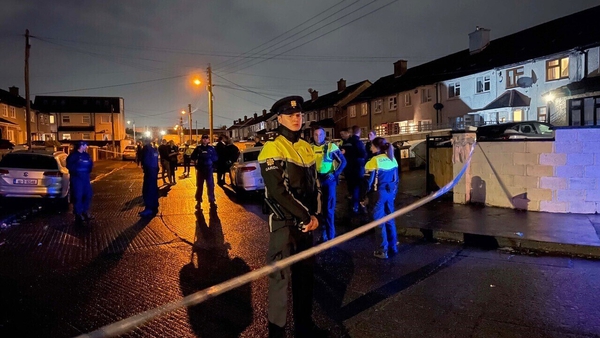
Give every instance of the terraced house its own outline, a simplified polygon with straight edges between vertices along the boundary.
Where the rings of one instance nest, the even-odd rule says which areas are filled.
[[[0,89],[0,138],[7,139],[16,144],[23,144],[27,142],[26,100],[20,96],[18,87],[10,87],[8,92]],[[46,140],[52,137],[50,125],[50,116],[35,109],[34,105],[31,105],[30,116],[31,140]]]

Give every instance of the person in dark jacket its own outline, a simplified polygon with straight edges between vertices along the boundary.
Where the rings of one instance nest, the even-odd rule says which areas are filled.
[[[217,184],[221,185],[225,185],[225,174],[227,170],[227,166],[226,164],[227,158],[225,153],[226,143],[226,136],[222,135],[218,139],[218,141],[215,147],[216,152],[218,157],[218,160],[216,164],[217,174]]]
[[[73,204],[73,211],[75,215],[76,223],[81,224],[84,220],[88,221],[92,218],[89,212],[92,196],[92,189],[90,180],[90,176],[93,166],[93,161],[86,151],[88,146],[86,142],[80,141],[75,143],[73,151],[68,156],[66,161],[70,176],[71,201]]]
[[[226,158],[226,170],[229,174],[230,182],[231,185],[232,183],[232,178],[230,169],[232,165],[236,162],[240,154],[239,148],[233,143],[231,139],[228,139],[225,150]]]
[[[171,182],[171,186],[176,184],[176,174],[178,162],[178,156],[179,150],[177,146],[175,144],[173,140],[172,140],[168,142],[169,150],[169,170],[170,168],[169,175],[169,181]]]
[[[163,139],[160,146],[159,145],[158,150],[160,157],[160,162],[162,169],[162,176],[163,184],[167,184],[166,178],[170,179],[169,180],[169,184],[172,184],[171,177],[171,171],[169,158],[170,148],[165,139]]]
[[[143,147],[141,143],[139,141],[136,145],[136,162],[137,166],[139,166],[141,165],[142,155],[142,151]]]
[[[347,161],[347,165],[344,172],[349,194],[351,199],[352,210],[354,214],[358,213],[360,200],[360,187],[364,173],[364,167],[366,162],[367,154],[364,145],[360,139],[361,131],[360,127],[354,126],[347,131],[352,134],[344,143],[342,146],[343,153]]]
[[[141,162],[144,175],[143,180],[142,196],[144,201],[145,209],[138,214],[142,217],[152,217],[158,213],[159,201],[159,193],[157,179],[159,168],[159,154],[157,149],[152,144],[151,139],[147,138],[145,142],[142,152]]]
[[[365,148],[367,155],[367,157],[366,161],[370,160],[375,155],[371,150],[372,141],[376,138],[376,132],[372,130],[371,130],[368,135],[368,137],[369,141],[365,144]]]
[[[218,156],[215,149],[209,144],[210,140],[208,135],[204,134],[201,139],[201,145],[197,146],[192,153],[191,158],[195,162],[196,170],[196,189],[197,187],[195,198],[197,202],[196,209],[200,211],[202,202],[204,182],[206,182],[208,196],[211,207],[215,207],[214,183],[213,168],[218,159]]]

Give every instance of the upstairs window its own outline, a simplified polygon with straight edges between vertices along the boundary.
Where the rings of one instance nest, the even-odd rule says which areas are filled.
[[[489,92],[490,90],[490,77],[489,75],[481,77],[477,77],[476,82],[476,92],[478,93]]]
[[[368,104],[366,102],[361,104],[361,116],[367,116],[368,114]]]
[[[88,115],[83,115],[82,118],[82,123],[89,124],[90,122],[90,116]]]
[[[111,122],[110,116],[101,116],[101,123],[106,124]]]
[[[549,81],[567,78],[569,77],[569,60],[570,59],[567,57],[546,61],[546,75],[547,81]]]
[[[522,67],[516,67],[518,68],[514,68],[506,70],[506,88],[508,89],[517,87],[517,82],[520,77],[524,74],[524,68]]]
[[[396,110],[397,106],[397,97],[395,96],[393,96],[388,98],[388,111],[391,111]]]
[[[10,117],[12,118],[16,118],[16,111],[15,107],[10,107]]]
[[[406,93],[404,97],[405,97],[404,103],[405,107],[411,106],[411,97],[410,93]]]
[[[332,108],[328,108],[327,113],[328,117],[327,115],[328,118],[333,118],[334,116],[334,109]]]
[[[356,116],[356,106],[351,106],[349,107],[348,108],[348,113],[350,118],[355,118]]]
[[[425,88],[421,90],[421,103],[424,103],[432,101],[431,89],[429,88]]]
[[[458,82],[452,82],[454,83],[450,83],[448,87],[448,97],[451,98],[460,96],[460,83]]]
[[[381,113],[382,111],[382,99],[379,99],[374,101],[374,108],[373,106],[374,113]]]
[[[54,124],[55,122],[55,117],[54,115],[50,115],[49,118],[50,124]]]
[[[62,118],[62,123],[70,123],[70,116],[68,115],[63,115]]]
[[[8,117],[8,106],[4,105],[3,108],[3,115],[4,117]]]

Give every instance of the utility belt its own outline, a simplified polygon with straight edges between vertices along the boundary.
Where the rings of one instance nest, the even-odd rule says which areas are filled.
[[[271,199],[265,198],[264,200],[266,209],[262,209],[264,213],[272,213],[269,223],[270,232],[274,232],[285,227],[296,228],[301,231],[304,230],[305,224],[299,221],[292,217],[287,217],[283,211],[280,207],[278,203]],[[271,212],[264,212],[269,211]]]
[[[326,177],[330,174],[333,174],[334,173],[332,170],[332,172],[324,174],[320,173],[317,174],[317,176],[319,179],[320,180],[324,180],[328,178]]]

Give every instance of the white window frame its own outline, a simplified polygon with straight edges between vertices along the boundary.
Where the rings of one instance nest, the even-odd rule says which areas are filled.
[[[62,140],[71,140],[71,134],[69,133],[63,133],[62,136]]]
[[[49,118],[50,124],[55,124],[55,117],[54,115],[50,115]]]
[[[7,105],[3,105],[3,115],[4,117],[8,117],[8,107]]]
[[[405,96],[404,105],[406,107],[407,107],[412,105],[411,98],[411,94],[409,93],[405,93],[404,98]]]
[[[62,123],[70,123],[70,115],[62,115],[61,117]]]
[[[100,123],[103,124],[110,124],[111,122],[110,116],[101,116],[101,120]]]
[[[15,135],[14,130],[9,130],[11,129],[7,130],[7,139],[11,141],[12,142],[16,142],[15,137]]]
[[[91,123],[91,119],[90,115],[84,114],[86,115],[82,115],[82,123],[86,124],[90,124]],[[87,122],[86,120],[87,117]]]
[[[383,110],[382,105],[383,101],[382,99],[378,99],[374,101],[374,105],[373,110],[375,114],[383,113],[382,112]]]
[[[348,114],[350,118],[356,118],[356,106],[354,105],[349,107],[348,108]]]
[[[82,140],[91,140],[91,133],[87,132],[89,133],[82,133]]]
[[[422,89],[421,90],[421,103],[431,102],[432,100],[431,92],[431,88],[424,88]]]
[[[328,108],[327,113],[327,117],[330,118],[334,118],[334,109],[332,108]]]
[[[15,107],[10,107],[10,117],[14,119],[16,119],[16,111]]]
[[[449,99],[457,97],[461,96],[460,95],[460,82],[452,82],[448,84],[448,97]]]
[[[491,88],[491,83],[490,79],[491,79],[490,75],[485,75],[476,78],[476,93],[482,93],[489,92]]]
[[[368,103],[366,102],[362,103],[361,102],[360,108],[361,106],[361,116],[367,116],[368,114]]]
[[[388,111],[395,111],[397,108],[397,96],[389,96],[387,102],[388,100]]]

